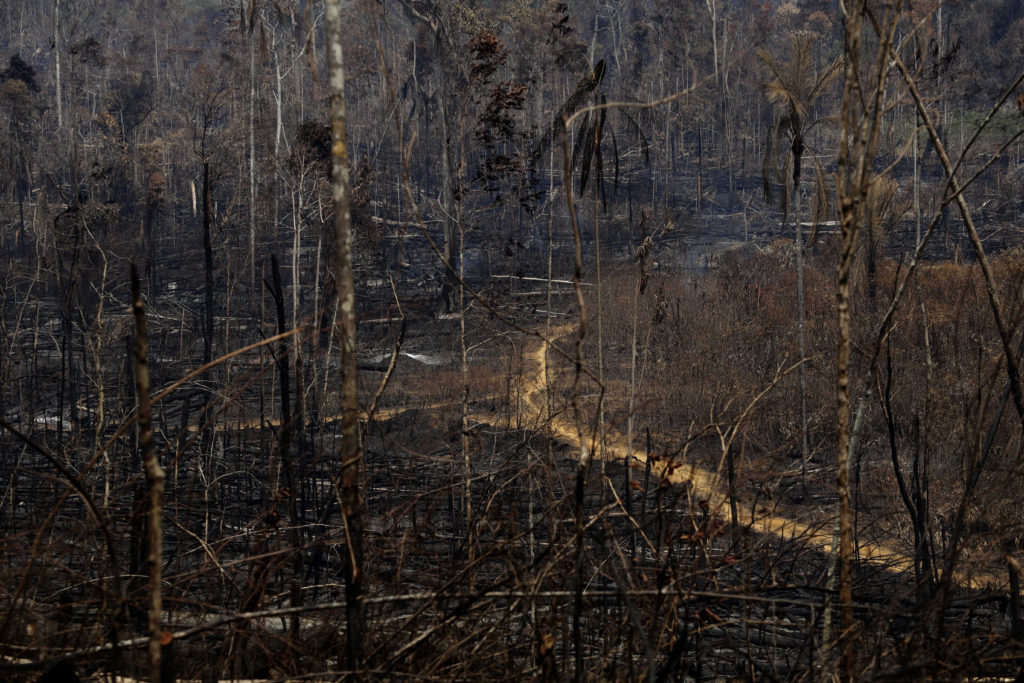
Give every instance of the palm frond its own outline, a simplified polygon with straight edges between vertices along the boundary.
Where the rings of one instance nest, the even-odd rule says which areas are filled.
[[[576,135],[570,166],[573,170],[579,167],[581,172],[580,174],[579,191],[581,195],[585,188],[587,179],[589,175],[593,154],[595,127],[596,123],[594,115],[588,112],[584,116]]]
[[[558,136],[569,118],[579,111],[603,81],[606,68],[604,60],[600,60],[595,66],[592,73],[580,79],[571,95],[566,99],[544,134],[539,141],[534,151],[535,158],[539,158],[542,154]]]
[[[874,178],[868,188],[867,199],[867,207],[870,217],[876,224],[883,222],[893,207],[898,187],[898,182],[890,176],[885,175]]]
[[[769,70],[772,77],[764,83],[765,93],[769,102],[784,109],[795,108],[799,113],[799,106],[794,106],[794,102],[799,99],[799,90],[794,84],[794,62],[781,63],[772,55],[761,49],[758,54],[762,61]]]
[[[844,63],[842,57],[837,57],[818,75],[811,90],[808,94],[808,100],[813,103],[823,94],[824,90],[830,86],[842,73],[842,68]]]
[[[815,72],[814,61],[810,43],[795,36],[792,39],[788,60],[782,61],[763,49],[757,52],[759,58],[768,69],[771,76],[764,85],[766,95],[771,103],[794,113],[800,119],[805,119],[814,104],[841,73],[842,59],[838,58],[829,63],[819,74]]]
[[[605,124],[607,117],[607,109],[600,109],[597,113],[597,120],[593,142],[594,146],[594,165],[596,189],[601,196],[603,209],[607,211],[607,198],[605,194],[602,145],[601,144]],[[604,104],[603,95],[598,104]]]

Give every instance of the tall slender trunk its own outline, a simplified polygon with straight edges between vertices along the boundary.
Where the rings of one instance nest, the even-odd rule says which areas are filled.
[[[717,11],[716,0],[705,0],[708,10],[711,23],[712,50],[713,62],[713,74],[716,87],[719,83],[719,56],[717,30]]]
[[[62,80],[61,75],[60,46],[60,10],[61,0],[55,0],[54,28],[53,43],[55,72],[57,116],[58,130],[63,130]]]
[[[275,50],[274,55],[276,83],[275,98],[275,136],[274,157],[276,162],[280,153],[280,145],[283,132],[283,115],[282,111],[283,89],[283,78],[280,67],[280,63]]]
[[[464,207],[461,198],[458,202],[457,226],[458,231],[458,305],[460,324],[460,361],[462,385],[461,410],[461,445],[464,469],[464,515],[467,558],[469,566],[473,566],[474,556],[473,513],[471,484],[472,478],[472,467],[469,443],[469,375],[468,352],[466,340],[465,267],[464,251],[465,247],[465,224]],[[460,145],[460,175],[465,165],[465,148]],[[469,574],[469,589],[473,590],[473,573]]]
[[[213,291],[214,287],[213,276],[213,258],[211,228],[212,217],[210,173],[209,161],[203,160],[203,177],[202,196],[203,208],[202,219],[205,274],[204,307],[204,348],[203,359],[204,365],[212,360],[213,326]]]
[[[19,228],[17,232],[17,237],[15,241],[14,248],[20,257],[23,246],[27,243],[25,227],[24,204],[26,193],[26,187],[30,187],[30,175],[27,174],[27,164],[25,163],[23,153],[19,152],[16,178],[19,215]],[[24,172],[29,180],[28,183],[21,178]],[[12,260],[13,256],[8,250],[8,258]],[[29,197],[31,192],[29,188]]]
[[[210,170],[208,161],[204,158],[203,165],[202,208],[203,242],[205,273],[204,304],[204,340],[203,363],[208,364],[212,361],[214,328],[214,267],[211,229],[212,215]],[[206,453],[212,446],[213,435],[212,412],[210,408],[214,399],[214,392],[212,388],[208,392],[206,413],[204,417],[205,425],[201,441],[201,452]]]
[[[637,281],[634,291],[632,318],[630,368],[630,379],[627,412],[627,429],[626,444],[627,448],[624,477],[623,497],[627,515],[632,516],[633,512],[631,478],[631,470],[633,459],[633,442],[635,401],[637,385],[636,375],[639,299],[644,279],[644,256],[638,253],[638,268]],[[636,536],[635,529],[630,530],[630,557],[635,559],[636,549]],[[639,248],[645,250],[646,244]]]
[[[697,125],[697,135],[698,159],[696,185],[696,212],[699,217],[702,213],[702,196],[703,194],[702,181],[704,161],[704,150],[701,125]],[[652,168],[652,179],[653,181],[653,166]],[[653,183],[652,181],[652,193],[653,195]]]
[[[301,559],[299,529],[296,500],[298,495],[298,482],[296,478],[294,460],[292,456],[292,436],[295,425],[295,417],[291,405],[291,378],[289,357],[291,353],[289,341],[282,339],[279,346],[277,361],[281,386],[281,415],[279,437],[279,454],[285,477],[287,491],[289,531],[295,569],[301,569]],[[284,334],[288,327],[285,312],[283,287],[279,263],[276,255],[272,255],[272,280],[279,334]],[[292,577],[291,597],[292,607],[302,604],[302,596],[299,584],[301,577],[297,570]],[[294,616],[289,631],[291,637],[298,636],[299,616]],[[296,386],[297,393],[301,393],[301,387]]]
[[[253,27],[249,25],[249,107],[248,116],[249,162],[249,235],[248,256],[250,275],[250,291],[255,291],[255,264],[256,212],[255,171],[255,137],[254,126],[256,97],[255,92],[255,33]],[[250,15],[250,21],[254,21],[255,17]]]
[[[155,96],[158,97],[159,90],[160,76],[159,40],[158,30],[155,23],[153,27],[154,50],[153,54],[154,70],[154,84]]]
[[[161,520],[164,491],[165,472],[158,462],[153,443],[152,413],[150,395],[150,381],[148,367],[148,345],[146,315],[136,268],[131,266],[131,291],[136,330],[133,348],[135,376],[138,398],[139,441],[143,456],[146,483],[149,495],[147,516],[149,585],[149,608],[148,625],[149,635],[148,654],[151,682],[160,683],[162,671],[162,628],[161,623],[162,601],[161,587],[162,579],[162,535]]]
[[[600,222],[599,224],[598,196],[601,179],[595,176],[591,210],[594,225],[595,255],[595,302],[597,330],[597,352],[598,382],[603,386],[604,382],[603,327],[603,301],[602,284]],[[605,452],[605,440],[606,436],[604,406],[602,401],[598,407],[598,426],[597,455],[600,459],[600,472],[602,476],[606,473]],[[595,145],[600,144],[599,133],[599,127],[594,127]],[[604,492],[602,487],[602,505]]]
[[[794,182],[793,211],[794,219],[797,272],[798,337],[798,350],[801,362],[798,369],[801,413],[801,482],[804,494],[806,495],[807,485],[806,476],[809,452],[807,410],[806,345],[806,311],[804,277],[805,260],[802,227],[799,217],[799,179],[795,177]]]
[[[343,568],[346,599],[346,659],[348,668],[353,671],[360,667],[363,633],[363,613],[362,600],[363,528],[360,480],[362,454],[358,430],[358,398],[354,281],[352,262],[352,244],[344,80],[344,65],[341,38],[343,34],[340,0],[326,0],[327,48],[332,139],[331,167],[336,241],[336,273],[339,304],[336,322],[341,351],[342,394],[341,485],[341,507],[348,545],[348,556]]]
[[[291,301],[292,325],[297,327],[299,314],[299,297],[301,277],[301,241],[303,204],[301,190],[292,192],[293,237],[291,255],[292,284]],[[296,353],[298,348],[296,345]]]
[[[917,128],[919,121],[919,116],[915,109],[914,121],[915,125],[913,135],[913,147],[912,151],[913,161],[913,198],[916,230],[915,249],[921,243],[921,217],[920,194],[921,172],[919,156],[919,132]]]
[[[849,369],[852,340],[850,317],[850,280],[858,222],[855,213],[855,208],[852,204],[841,209],[841,226],[843,238],[841,259],[838,270],[837,287],[839,343],[837,362],[837,387],[838,401],[837,418],[838,444],[836,468],[836,478],[839,501],[839,598],[841,613],[841,632],[847,634],[853,625],[851,560],[853,551],[849,481],[850,407]],[[851,673],[852,663],[851,647],[845,643],[842,648],[841,665],[844,679]]]
[[[836,366],[837,412],[837,434],[836,481],[838,495],[840,632],[849,639],[854,623],[852,600],[852,566],[853,546],[849,476],[851,425],[850,363],[852,340],[850,313],[851,287],[850,281],[864,198],[867,190],[866,175],[870,173],[870,157],[863,138],[862,113],[858,105],[864,94],[860,89],[860,56],[865,0],[856,0],[847,9],[845,19],[845,70],[841,109],[842,132],[837,162],[837,188],[842,240],[837,276],[838,345]],[[840,651],[840,678],[845,681],[853,676],[853,648],[849,642],[843,642]]]
[[[449,93],[447,80],[441,63],[442,59],[439,55],[435,60],[434,77],[438,95],[437,99],[441,140],[441,198],[443,235],[442,252],[444,262],[443,267],[441,312],[450,313],[452,309],[452,270],[451,261],[456,229],[454,218],[454,182],[449,143],[450,125],[448,114]],[[436,55],[443,54],[440,39],[435,40]]]

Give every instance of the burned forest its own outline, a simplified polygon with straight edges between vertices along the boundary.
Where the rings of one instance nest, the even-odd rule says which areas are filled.
[[[15,681],[704,681],[1020,680],[1024,667],[1021,577],[1024,554],[1024,7],[1013,0],[60,0],[0,0],[0,557],[0,679]]]

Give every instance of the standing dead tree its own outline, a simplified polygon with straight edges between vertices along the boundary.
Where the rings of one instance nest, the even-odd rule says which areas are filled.
[[[152,407],[150,395],[150,381],[148,365],[148,340],[145,308],[136,267],[131,265],[131,289],[132,305],[135,321],[135,337],[133,347],[134,368],[138,402],[139,441],[144,463],[146,484],[149,496],[147,514],[149,582],[149,613],[148,622],[149,636],[148,653],[151,682],[161,683],[161,666],[162,628],[161,624],[162,598],[161,588],[163,564],[162,553],[162,529],[161,522],[165,474],[156,456],[153,440]]]
[[[845,27],[844,50],[845,66],[841,110],[841,135],[837,166],[836,187],[841,225],[841,249],[837,277],[838,344],[837,357],[837,426],[838,438],[836,468],[839,522],[839,597],[841,608],[841,632],[845,640],[840,649],[840,677],[846,680],[853,675],[852,631],[854,627],[852,597],[852,571],[853,543],[849,478],[849,462],[851,431],[850,362],[852,343],[850,310],[851,294],[851,277],[859,231],[865,221],[868,194],[874,175],[874,160],[878,148],[885,105],[884,98],[886,82],[890,67],[888,54],[902,4],[898,1],[879,32],[876,57],[865,64],[861,53],[871,49],[871,44],[863,39],[867,0],[858,0],[843,6]]]
[[[359,414],[356,351],[355,299],[352,257],[352,226],[350,205],[344,63],[342,44],[343,29],[340,0],[327,0],[326,10],[331,132],[331,170],[336,248],[336,277],[338,297],[338,310],[335,323],[341,348],[342,385],[341,390],[342,421],[340,462],[341,466],[340,504],[348,549],[344,572],[346,603],[346,661],[349,669],[356,670],[360,665],[363,631],[363,609],[361,600],[363,591],[362,504],[360,482],[363,456],[359,436]]]

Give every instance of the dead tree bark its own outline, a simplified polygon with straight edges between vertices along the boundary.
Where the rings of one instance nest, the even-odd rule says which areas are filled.
[[[867,5],[866,0],[857,0],[844,6],[845,37],[844,42],[845,71],[841,108],[842,133],[837,163],[836,188],[839,207],[842,239],[837,278],[838,349],[837,354],[837,442],[836,481],[839,500],[839,597],[843,643],[840,650],[840,680],[849,680],[855,677],[852,635],[854,624],[852,600],[852,570],[853,544],[849,476],[849,461],[851,434],[850,364],[852,345],[850,306],[852,293],[851,278],[860,228],[864,225],[868,191],[874,176],[873,165],[879,141],[882,118],[885,108],[884,98],[886,78],[891,66],[888,54],[897,22],[893,19],[885,26],[874,26],[878,36],[877,47],[869,48],[862,42]],[[866,63],[862,61],[862,50],[875,49],[874,59]],[[891,17],[898,17],[902,3],[898,2]]]
[[[212,238],[212,207],[210,170],[204,145],[203,152],[202,206],[203,241],[204,259],[204,309],[203,332],[204,337],[203,356],[204,365],[211,363],[213,355],[214,315],[214,268]],[[206,454],[212,446],[213,440],[212,404],[216,396],[212,387],[208,392],[204,417],[204,425],[201,441],[201,453]]]
[[[852,540],[849,479],[850,409],[849,367],[852,344],[850,314],[850,280],[859,224],[860,207],[863,197],[859,191],[855,168],[861,160],[853,157],[859,150],[854,146],[860,142],[860,122],[854,111],[854,100],[864,95],[858,91],[862,24],[865,4],[863,0],[853,4],[846,12],[845,50],[846,66],[842,105],[842,140],[838,160],[837,192],[840,206],[842,244],[837,279],[837,301],[839,342],[837,354],[837,429],[838,435],[836,477],[839,500],[839,597],[841,616],[841,632],[847,637],[853,625],[851,570]],[[844,680],[851,676],[852,650],[847,642],[841,649],[840,676]],[[856,133],[857,138],[852,145],[848,142]]]
[[[290,352],[288,339],[282,338],[279,347],[277,361],[281,386],[281,415],[279,437],[279,455],[286,482],[285,490],[278,490],[278,498],[287,499],[290,541],[294,552],[291,597],[292,606],[302,605],[302,595],[299,583],[302,572],[301,544],[297,506],[299,483],[297,479],[292,444],[292,435],[296,425],[295,415],[291,406],[291,376],[289,358]],[[278,259],[272,254],[272,293],[275,301],[279,335],[284,335],[287,331],[287,321],[285,315],[283,286]],[[291,621],[289,633],[292,638],[298,637],[299,618],[297,614]],[[296,386],[297,393],[301,395],[301,386]]]
[[[358,389],[355,351],[356,343],[354,281],[352,263],[352,241],[349,184],[349,161],[347,146],[345,85],[342,40],[343,31],[340,0],[326,0],[327,44],[331,122],[331,169],[336,247],[336,275],[338,302],[335,324],[341,349],[342,396],[341,484],[340,503],[349,550],[344,572],[346,603],[346,659],[348,668],[353,671],[359,669],[363,635],[362,510],[360,479],[362,455],[358,429]]]
[[[136,329],[133,347],[135,377],[138,399],[138,418],[140,429],[140,447],[142,451],[147,488],[149,496],[147,515],[149,543],[148,563],[149,567],[149,614],[148,623],[149,637],[148,654],[151,682],[161,683],[161,644],[162,632],[161,621],[162,599],[161,589],[162,575],[162,535],[161,520],[165,474],[157,459],[153,443],[152,414],[148,365],[148,344],[145,308],[141,293],[138,273],[133,263],[131,270],[131,284],[132,304]]]

